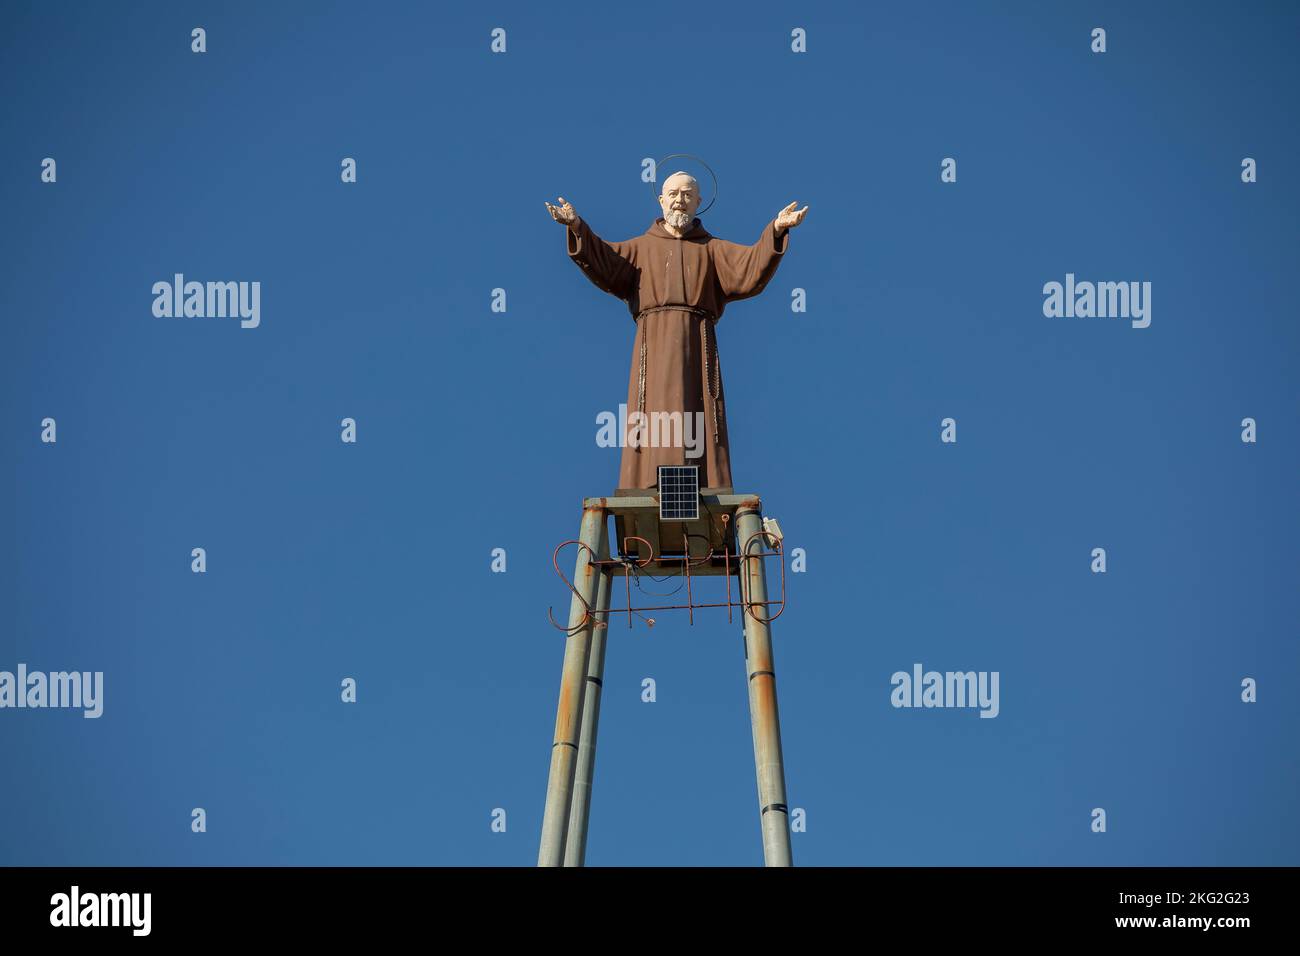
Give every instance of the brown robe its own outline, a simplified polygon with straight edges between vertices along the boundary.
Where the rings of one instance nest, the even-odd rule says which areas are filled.
[[[776,232],[775,221],[769,222],[756,244],[745,246],[712,237],[696,218],[682,239],[670,234],[658,218],[643,235],[621,242],[605,242],[580,218],[566,230],[568,254],[597,287],[626,301],[636,325],[627,403],[627,443],[623,448],[619,487],[643,489],[657,486],[657,465],[699,465],[701,487],[732,487],[724,396],[714,328],[727,303],[758,295],[773,276],[788,245],[789,231]],[[654,412],[682,413],[683,428],[703,421],[704,434],[693,441],[702,454],[690,458],[690,433],[664,427],[665,417],[654,418]],[[640,433],[642,447],[636,447],[635,412],[644,412],[651,426]],[[660,441],[671,433],[672,442]]]

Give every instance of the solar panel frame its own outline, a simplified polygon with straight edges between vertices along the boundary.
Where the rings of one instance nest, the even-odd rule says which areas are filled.
[[[658,470],[658,482],[660,507],[659,514],[661,520],[685,521],[698,519],[700,499],[698,466],[690,465],[659,465]]]

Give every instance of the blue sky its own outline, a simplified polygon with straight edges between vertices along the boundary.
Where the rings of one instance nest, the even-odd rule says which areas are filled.
[[[640,160],[682,151],[706,158],[722,184],[709,231],[746,243],[790,200],[811,208],[765,294],[730,308],[719,327],[737,491],[758,493],[808,560],[774,633],[789,796],[809,825],[793,838],[796,864],[1298,864],[1297,822],[1297,413],[1295,8],[1285,4],[1022,4],[712,4],[685,12],[601,4],[25,4],[6,8],[0,117],[2,445],[0,669],[104,671],[104,714],[0,710],[0,864],[531,864],[535,862],[563,645],[545,610],[568,606],[550,551],[577,531],[581,497],[613,492],[619,451],[595,446],[596,415],[624,401],[634,328],[622,304],[596,290],[570,262],[542,202],[563,194],[605,238],[639,235],[656,215]],[[755,865],[761,856],[740,632],[718,611],[611,632],[587,862],[602,865]],[[890,674],[919,662],[932,669],[1000,672],[1000,715],[890,707]],[[260,280],[262,324],[153,317],[151,284],[180,272],[196,280]],[[1151,281],[1153,323],[1044,317],[1042,287],[1069,274],[1092,281]],[[358,680],[358,703],[339,702],[342,677]],[[357,158],[358,183],[340,183],[342,157]],[[507,29],[507,53],[488,52],[493,27]],[[1090,833],[1091,808],[1107,809],[1108,832]],[[339,441],[341,418],[358,421],[357,444]],[[942,418],[957,419],[957,444],[939,442]],[[1092,548],[1107,549],[1107,574],[1089,572]],[[42,158],[57,159],[58,183],[40,183]],[[958,160],[957,183],[939,182],[942,158]],[[1258,703],[1239,701],[1245,676],[1259,681]],[[207,810],[208,833],[190,832],[191,808]],[[42,418],[57,419],[57,444],[39,441]],[[792,28],[807,29],[808,53],[790,52]],[[193,27],[206,28],[208,53],[189,51]],[[1258,160],[1259,182],[1240,182],[1245,156]],[[206,548],[208,572],[190,573],[193,547]],[[496,547],[508,549],[508,573],[489,572]],[[1258,443],[1239,440],[1245,416],[1258,421]],[[1107,53],[1088,49],[1095,26],[1107,29]],[[640,701],[644,676],[656,678],[658,702]],[[790,312],[794,287],[807,290],[808,312]],[[507,313],[489,311],[495,287],[507,289]],[[494,807],[507,810],[506,833],[489,830]]]

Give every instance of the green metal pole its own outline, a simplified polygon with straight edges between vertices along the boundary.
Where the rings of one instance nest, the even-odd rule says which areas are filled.
[[[608,573],[601,573],[598,579],[595,622],[606,625],[589,628],[590,648],[571,811],[564,860],[565,867],[582,867],[584,863],[595,761],[609,615],[611,578]],[[602,523],[598,555],[603,561],[609,557],[608,535]]]
[[[603,507],[584,507],[579,539],[585,547],[579,547],[573,581],[576,593],[571,600],[569,623],[570,634],[566,639],[562,675],[537,866],[562,866],[570,817],[578,746],[591,644],[590,626],[580,627],[587,605],[594,608],[600,575],[597,567],[591,564],[591,556],[598,551],[602,531],[606,525]]]
[[[765,865],[771,867],[792,866],[792,858],[772,645],[770,627],[766,622],[772,612],[763,602],[767,601],[764,560],[752,554],[772,549],[765,535],[752,536],[763,530],[759,503],[756,499],[738,509],[736,521],[741,560],[740,574],[744,630],[749,699]]]

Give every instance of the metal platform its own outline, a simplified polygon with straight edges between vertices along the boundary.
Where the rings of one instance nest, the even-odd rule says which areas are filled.
[[[658,576],[683,574],[688,562],[691,575],[737,574],[736,514],[742,507],[761,512],[761,501],[756,495],[735,495],[730,488],[716,489],[701,489],[700,518],[692,521],[664,521],[659,518],[659,495],[652,490],[619,491],[612,497],[588,498],[583,501],[584,508],[599,507],[614,518],[617,557],[633,560],[645,572]]]

